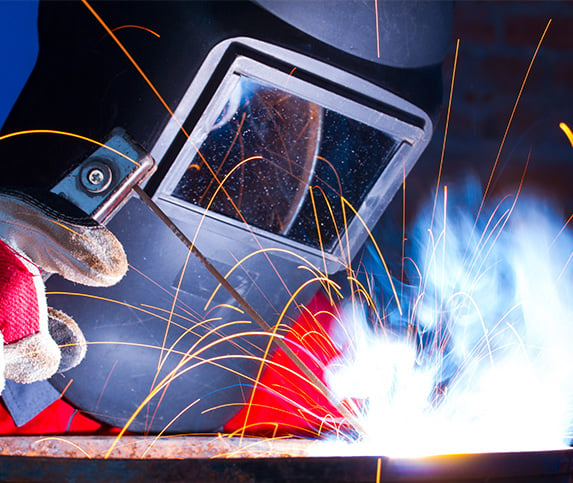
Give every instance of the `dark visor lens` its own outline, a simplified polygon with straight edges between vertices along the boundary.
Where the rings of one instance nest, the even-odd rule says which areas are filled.
[[[353,211],[344,205],[342,197],[356,210],[399,148],[400,142],[386,133],[278,88],[238,75],[238,80],[223,108],[173,191],[172,195],[180,199],[312,247],[330,250],[353,217]]]

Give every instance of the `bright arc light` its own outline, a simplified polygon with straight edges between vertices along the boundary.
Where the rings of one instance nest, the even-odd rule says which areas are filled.
[[[450,196],[448,209],[435,209],[448,220],[436,218],[429,234],[428,228],[432,213],[419,219],[416,228],[417,253],[414,257],[422,274],[421,278],[411,274],[410,285],[404,285],[402,302],[409,316],[402,317],[388,305],[375,317],[355,302],[345,309],[345,330],[333,335],[343,354],[328,367],[328,385],[342,399],[362,401],[359,419],[367,434],[357,443],[330,441],[317,447],[320,454],[359,454],[409,457],[438,454],[546,450],[567,447],[570,441],[573,409],[573,268],[570,263],[573,246],[571,231],[561,231],[563,223],[551,208],[540,201],[520,198],[514,208],[514,200],[506,200],[495,206],[488,217],[483,211],[476,229],[472,230],[480,191],[476,186],[461,186],[457,200]],[[370,270],[376,272],[376,261],[372,257]],[[414,336],[406,327],[417,327]]]

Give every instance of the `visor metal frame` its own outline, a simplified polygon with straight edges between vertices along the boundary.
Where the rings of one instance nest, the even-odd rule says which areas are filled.
[[[329,275],[346,267],[368,236],[368,230],[371,230],[428,144],[432,134],[432,124],[428,115],[421,109],[385,89],[331,65],[275,45],[249,38],[233,38],[219,43],[209,53],[171,118],[150,152],[159,163],[172,162],[167,172],[152,197],[191,239],[196,239],[197,229],[224,235],[234,247],[242,243],[246,252],[264,248],[285,248],[277,254],[288,257],[288,251],[294,251],[301,254],[315,265],[324,267]],[[175,187],[221,111],[240,76],[277,88],[353,119],[388,134],[399,141],[399,148],[374,185],[366,195],[347,227],[328,252],[244,223],[172,196]],[[173,155],[173,147],[177,137],[182,135],[181,127],[189,128],[187,122],[208,87],[215,82],[216,86],[207,105],[189,131],[189,136]],[[220,244],[210,245],[204,242],[199,247],[209,257],[219,259]]]

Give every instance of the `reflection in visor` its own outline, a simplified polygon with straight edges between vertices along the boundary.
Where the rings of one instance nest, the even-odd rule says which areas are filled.
[[[244,220],[251,225],[316,248],[331,249],[337,239],[337,234],[343,231],[344,219],[348,224],[353,216],[348,210],[344,218],[341,195],[357,209],[399,147],[399,143],[387,134],[326,108],[280,89],[266,85],[243,76],[238,76],[238,81],[229,98],[191,162],[172,193],[175,197],[237,220]],[[223,190],[218,186],[225,179]]]

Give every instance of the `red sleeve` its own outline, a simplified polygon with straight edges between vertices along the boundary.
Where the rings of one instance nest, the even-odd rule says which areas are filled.
[[[97,422],[86,416],[63,400],[59,399],[52,404],[33,419],[24,425],[20,427],[15,426],[9,413],[3,404],[0,407],[0,434],[5,435],[13,435],[17,434],[24,435],[70,434],[93,434],[107,431],[108,427]]]

